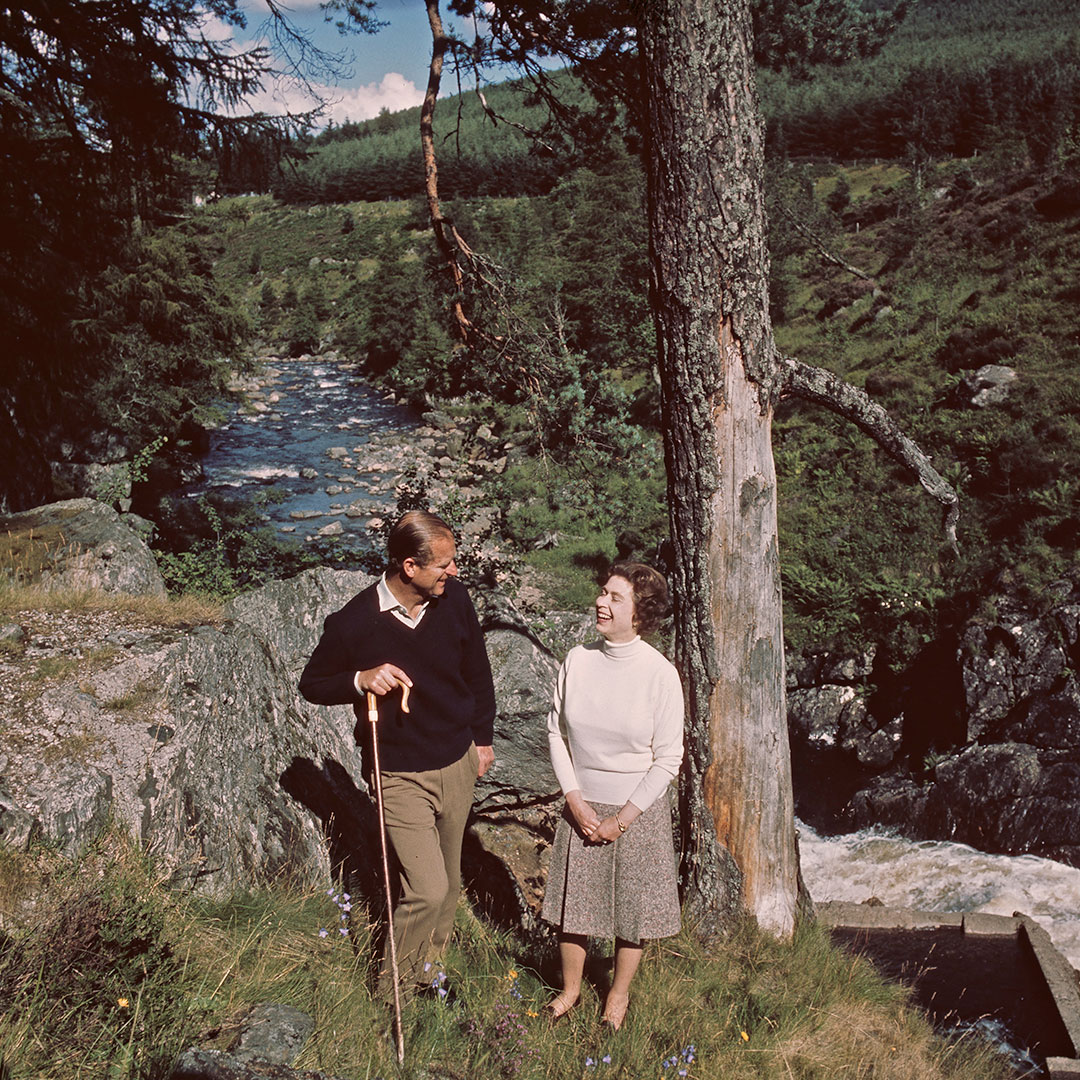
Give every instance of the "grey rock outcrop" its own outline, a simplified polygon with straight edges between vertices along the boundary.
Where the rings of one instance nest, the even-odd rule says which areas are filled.
[[[113,819],[137,836],[171,872],[173,881],[216,896],[281,876],[304,882],[329,880],[332,871],[345,873],[355,891],[377,893],[375,816],[358,768],[352,708],[311,706],[296,693],[298,677],[317,640],[325,618],[372,580],[367,575],[322,568],[238,598],[227,607],[223,624],[180,629],[149,625],[116,613],[48,614],[26,626],[22,656],[0,658],[0,689],[10,732],[0,762],[0,844],[24,847],[35,838],[47,839],[75,855]],[[487,634],[498,689],[497,764],[478,787],[476,823],[467,848],[465,876],[480,883],[477,893],[508,921],[530,922],[544,868],[542,857],[551,835],[556,786],[548,764],[544,722],[555,671],[554,659],[503,612],[500,627]],[[37,666],[41,679],[26,677]]]
[[[1028,613],[1004,611],[996,622],[988,626],[974,625],[963,636],[958,659],[960,664],[965,695],[968,740],[980,740],[1017,710],[1023,708],[1050,690],[1068,666],[1067,648],[1058,619],[1034,618]]]
[[[972,372],[965,374],[957,388],[956,393],[960,403],[968,407],[981,409],[996,404],[1000,404],[1008,400],[1018,376],[1014,369],[1003,365],[987,364]]]
[[[334,1080],[325,1074],[309,1071],[299,1071],[290,1067],[313,1032],[316,1024],[310,1016],[291,1006],[273,1003],[256,1005],[214,1035],[215,1041],[226,1043],[224,1048],[213,1046],[190,1048],[181,1055],[170,1074],[170,1080]]]
[[[833,750],[849,757],[860,766],[879,769],[891,764],[900,751],[902,739],[902,721],[895,718],[879,721],[869,710],[867,684],[873,672],[874,651],[851,654],[813,651],[787,656],[787,696],[789,732],[793,741],[801,743],[811,750]]]
[[[963,688],[961,737],[957,746],[940,746],[924,760],[922,770],[873,778],[850,802],[849,818],[852,825],[891,824],[914,836],[962,841],[988,851],[1039,854],[1080,866],[1080,690],[1075,673],[1080,659],[1080,604],[1075,593],[1062,585],[1057,606],[1041,616],[1019,610],[1002,601],[996,621],[967,628],[955,657]]]
[[[87,498],[80,498],[47,505],[7,516],[0,523],[9,536],[9,545],[18,558],[7,570],[10,575],[33,579],[44,590],[81,589],[137,594],[164,595],[165,587],[155,560],[138,531],[106,504]]]

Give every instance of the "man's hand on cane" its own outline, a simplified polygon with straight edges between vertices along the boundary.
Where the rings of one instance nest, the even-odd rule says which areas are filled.
[[[355,681],[358,688],[361,692],[372,692],[378,695],[383,696],[395,689],[398,685],[402,686],[407,699],[407,690],[413,686],[412,681],[406,673],[395,665],[390,663],[384,663],[373,668],[357,672]]]

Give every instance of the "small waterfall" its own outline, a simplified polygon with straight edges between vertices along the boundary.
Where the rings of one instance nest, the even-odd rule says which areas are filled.
[[[1072,966],[1080,969],[1080,869],[1037,856],[988,854],[962,844],[943,841],[918,841],[906,839],[881,828],[825,838],[799,821],[799,843],[803,877],[815,901],[839,900],[860,903],[874,896],[888,906],[948,912],[980,912],[1006,916],[1021,911],[1043,926]]]

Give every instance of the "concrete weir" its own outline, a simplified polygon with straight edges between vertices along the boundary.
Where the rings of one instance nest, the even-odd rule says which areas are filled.
[[[1075,971],[1053,944],[1046,931],[1025,914],[1007,916],[933,912],[833,901],[816,904],[819,920],[843,948],[866,956],[883,972],[912,986],[917,1002],[939,1022],[969,1022],[988,1017],[998,1020],[1039,1060],[1045,1060],[1045,1075],[1052,1080],[1080,1080],[1080,992]]]

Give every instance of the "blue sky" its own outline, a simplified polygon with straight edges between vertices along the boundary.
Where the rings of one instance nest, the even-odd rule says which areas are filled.
[[[341,36],[333,25],[327,24],[317,0],[284,0],[290,19],[300,29],[310,34],[313,42],[329,52],[348,52],[351,77],[335,80],[333,87],[321,83],[317,90],[327,101],[326,115],[338,123],[348,119],[356,121],[375,117],[383,106],[393,111],[420,104],[426,86],[431,46],[429,29],[423,0],[380,0],[377,16],[389,24],[376,33]],[[280,113],[286,105],[296,111],[311,107],[299,86],[285,82],[266,90],[252,102],[256,108]],[[238,44],[250,43],[265,20],[266,9],[260,0],[245,0],[244,7],[248,15],[247,32],[235,34]],[[444,76],[444,92],[454,92],[457,87],[453,80]]]

